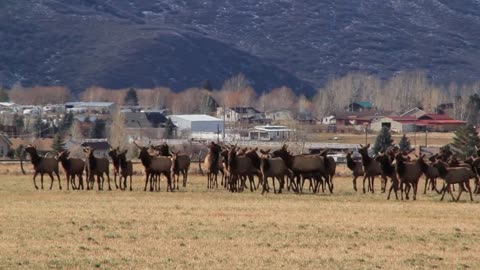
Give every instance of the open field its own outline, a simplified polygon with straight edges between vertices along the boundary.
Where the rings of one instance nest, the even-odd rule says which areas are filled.
[[[367,142],[373,145],[378,134],[379,133],[370,133],[365,136],[365,134],[337,133],[327,133],[324,132],[320,133],[309,134],[309,140],[315,141],[326,142],[356,143],[364,144]],[[453,138],[454,136],[453,132],[444,133],[438,132],[431,132],[427,134],[420,132],[415,133],[406,133],[406,135],[410,140],[412,146],[415,146],[415,141],[417,145],[425,145],[425,141],[429,146],[442,146],[453,142]],[[394,139],[394,143],[398,144],[403,134],[392,134],[392,138]]]
[[[162,192],[142,192],[143,182],[141,176],[134,177],[134,192],[116,191],[59,191],[57,182],[53,190],[35,191],[30,176],[16,175],[2,175],[0,182],[0,269],[83,269],[87,268],[112,269],[362,269],[480,269],[478,251],[480,240],[480,197],[476,196],[473,203],[467,201],[468,196],[463,195],[460,203],[440,202],[437,194],[419,194],[417,201],[387,201],[384,193],[364,194],[352,192],[350,176],[335,178],[335,194],[310,194],[298,195],[287,193],[281,195],[252,193],[231,194],[223,190],[207,191],[205,177],[191,176],[188,188],[172,193],[165,192],[163,181]]]

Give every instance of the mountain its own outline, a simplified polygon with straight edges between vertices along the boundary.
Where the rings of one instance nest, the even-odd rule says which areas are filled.
[[[199,86],[201,81],[209,79],[215,88],[220,88],[225,80],[243,72],[258,92],[285,85],[309,96],[330,77],[359,71],[387,78],[400,71],[411,70],[424,70],[433,81],[440,83],[476,81],[480,70],[480,62],[477,57],[480,51],[480,0],[364,0],[360,1],[342,0],[329,1],[321,0],[209,0],[195,1],[161,0],[1,0],[0,5],[0,83],[9,86],[20,81],[24,85],[65,85],[78,92],[93,84],[110,88],[166,86],[176,90]]]

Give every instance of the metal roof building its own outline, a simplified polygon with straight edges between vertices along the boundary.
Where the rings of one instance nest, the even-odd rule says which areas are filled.
[[[177,127],[180,130],[188,130],[194,133],[216,133],[223,130],[223,120],[218,118],[203,114],[194,114],[190,115],[172,115],[168,116]]]

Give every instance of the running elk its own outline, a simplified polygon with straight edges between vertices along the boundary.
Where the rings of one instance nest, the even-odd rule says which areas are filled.
[[[459,193],[456,199],[454,197],[450,187],[453,184],[459,184],[465,186],[469,192],[471,201],[473,201],[472,191],[470,185],[470,179],[475,177],[475,173],[471,169],[463,167],[449,167],[444,161],[438,160],[433,164],[438,170],[441,178],[445,180],[446,186],[442,190],[442,196],[440,200],[443,200],[444,196],[447,191],[451,194],[453,200],[458,201],[463,191],[463,187],[459,189]]]

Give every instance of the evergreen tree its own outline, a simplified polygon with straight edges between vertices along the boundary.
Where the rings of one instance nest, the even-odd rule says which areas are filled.
[[[65,150],[65,144],[63,136],[61,134],[57,133],[54,137],[52,145],[52,150],[53,148],[55,152],[58,153],[64,150]]]
[[[134,106],[138,106],[138,99],[136,91],[134,88],[129,88],[126,94],[124,102],[125,105]]]
[[[208,114],[212,114],[215,112],[218,105],[214,98],[210,95],[205,95],[202,100],[202,102],[201,113]]]
[[[405,135],[404,133],[400,141],[399,142],[399,147],[400,151],[407,151],[411,150],[411,145],[410,140],[406,137],[406,133]]]
[[[457,154],[459,158],[465,158],[473,155],[476,153],[475,146],[480,146],[480,139],[473,125],[467,125],[458,129],[454,133],[453,143],[451,145],[451,149]]]
[[[72,112],[67,112],[69,113],[65,113],[62,120],[59,125],[59,132],[63,134],[64,134],[70,129],[72,125],[74,120],[74,116]]]
[[[91,131],[90,137],[95,139],[104,138],[106,137],[106,124],[105,120],[99,119],[97,119],[93,124],[93,126],[90,131]]]
[[[0,102],[8,102],[9,100],[9,96],[7,92],[4,88],[0,87]]]
[[[16,135],[20,134],[24,131],[25,127],[24,116],[16,114],[15,113],[13,123],[14,121],[16,128],[17,126],[16,133],[17,133]]]
[[[43,127],[42,119],[39,117],[37,118],[36,118],[33,129],[34,129],[35,134],[36,132],[35,136],[39,138],[42,137],[42,133]]]
[[[175,137],[176,126],[174,124],[169,117],[167,120],[165,124],[165,133],[164,137],[168,139],[171,139]]]
[[[208,79],[203,81],[202,81],[201,85],[201,89],[205,89],[211,92],[212,90],[213,92],[213,88],[210,81]]]
[[[375,143],[372,149],[375,154],[377,154],[381,151],[386,149],[391,146],[392,146],[393,142],[393,140],[391,134],[390,129],[386,127],[382,127],[382,128],[377,136]]]

